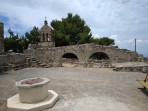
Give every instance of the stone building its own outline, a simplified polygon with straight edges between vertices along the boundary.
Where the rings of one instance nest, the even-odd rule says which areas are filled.
[[[38,37],[40,37],[40,41],[39,45],[43,46],[44,48],[44,46],[47,47],[54,47],[55,45],[55,44],[52,37],[51,32],[52,30],[50,26],[48,26],[48,22],[46,19],[44,22],[44,26],[42,26],[39,32],[40,36]]]
[[[4,24],[0,22],[0,54],[4,52]]]

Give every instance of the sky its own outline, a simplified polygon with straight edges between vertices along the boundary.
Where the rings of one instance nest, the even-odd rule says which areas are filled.
[[[4,22],[4,33],[5,37],[8,33],[8,31],[9,27],[12,31],[21,35],[24,35],[24,33],[29,31],[34,27],[32,26],[36,26],[40,28],[43,26],[45,18],[46,17],[50,26],[50,21],[57,19],[57,20],[61,20],[63,18],[67,17],[67,13],[72,13],[73,15],[78,14],[81,18],[85,20],[86,24],[91,28],[92,35],[96,38],[105,37],[109,37],[115,40],[115,45],[116,45],[120,48],[126,49],[134,51],[134,42],[136,37],[137,43],[137,53],[142,54],[146,57],[148,57],[148,0],[0,0],[0,22]]]

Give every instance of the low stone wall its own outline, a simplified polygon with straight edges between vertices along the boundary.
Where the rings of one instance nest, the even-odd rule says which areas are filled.
[[[110,61],[113,62],[131,62],[138,61],[138,60],[140,57],[142,61],[143,60],[143,56],[136,53],[137,52],[127,50],[125,49],[119,49],[114,47],[108,46],[104,46],[92,44],[82,44],[80,45],[75,45],[69,46],[57,47],[49,48],[45,47],[40,48],[36,45],[32,46],[29,50],[24,51],[24,52],[26,56],[31,58],[35,58],[41,62],[45,63],[45,62],[53,64],[53,66],[61,66],[62,56],[67,53],[71,53],[77,56],[79,62],[89,62],[90,56],[97,52],[104,53],[108,56]]]
[[[11,53],[4,55],[0,55],[0,65],[5,64],[9,64],[9,63],[13,64],[24,63],[26,59],[24,54],[18,53]]]
[[[24,54],[18,53],[11,53],[4,55],[0,55],[0,72],[7,71],[12,69],[16,70],[14,69],[24,68],[22,67],[27,67],[26,58]]]
[[[0,55],[0,70],[8,70],[14,67],[18,68],[18,70],[20,66],[23,67],[24,67],[26,63],[26,66],[31,67],[47,67],[47,68],[52,66],[55,67],[59,66],[58,67],[62,66],[62,63],[63,55],[70,53],[76,55],[78,59],[74,64],[78,67],[92,67],[101,68],[101,67],[105,68],[109,68],[113,62],[121,63],[124,62],[134,62],[139,60],[142,61],[144,60],[142,55],[140,55],[135,52],[124,49],[120,49],[108,46],[103,46],[92,44],[80,44],[82,45],[77,45],[58,47],[51,47],[53,48],[43,47],[41,48],[37,45],[33,45],[29,47],[31,48],[25,51],[24,50],[24,54],[19,54],[13,53],[5,55]],[[98,52],[106,54],[109,58],[109,61],[111,62],[99,61],[91,61],[90,58],[93,54],[98,53]]]
[[[90,68],[111,68],[111,65],[110,61],[106,60],[96,60],[98,61],[84,62],[75,62],[73,63],[75,67],[79,67]]]
[[[124,72],[141,72],[146,73],[147,69],[148,71],[148,66],[139,66],[135,67],[118,67],[113,69],[113,71]]]
[[[148,64],[144,62],[128,62],[124,63],[118,63],[112,64],[113,71],[127,72],[141,72],[146,73],[148,70]]]
[[[8,61],[7,55],[0,55],[0,65],[7,64],[9,63],[9,59]]]

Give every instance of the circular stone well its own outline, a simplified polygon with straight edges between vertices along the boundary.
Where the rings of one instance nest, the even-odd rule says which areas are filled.
[[[16,81],[16,86],[18,87],[19,93],[19,98],[20,102],[25,103],[31,103],[38,102],[46,98],[46,96],[47,98],[49,94],[48,91],[48,87],[49,79],[45,78],[41,78],[38,77],[34,78],[30,78],[18,81],[17,83]]]

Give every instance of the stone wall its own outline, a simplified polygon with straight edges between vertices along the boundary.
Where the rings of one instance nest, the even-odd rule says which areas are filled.
[[[0,56],[0,65],[5,64],[17,64],[24,63],[26,59],[24,54],[18,53],[9,53],[11,54],[1,55]]]
[[[16,53],[11,53],[4,55],[0,55],[0,72],[7,71],[12,69],[16,70],[22,68],[27,67],[27,65],[26,58],[24,54]]]
[[[141,72],[146,73],[148,70],[148,64],[145,62],[126,62],[124,63],[114,63],[113,62],[112,67],[114,71],[127,72]]]
[[[110,61],[113,62],[129,62],[138,61],[138,57],[143,58],[143,56],[138,54],[135,52],[123,49],[114,48],[114,47],[103,46],[92,44],[81,44],[83,45],[79,45],[65,46],[61,47],[45,48],[30,48],[30,49],[25,51],[25,55],[28,57],[33,58],[35,58],[41,62],[48,63],[52,63],[54,67],[55,66],[61,66],[62,56],[67,53],[71,53],[77,56],[79,62],[85,62],[85,63],[89,62],[89,59],[91,55],[97,52],[102,52],[108,55]]]
[[[77,56],[78,60],[76,61],[75,65],[79,67],[79,66],[90,67],[98,67],[96,68],[103,67],[111,67],[113,62],[114,63],[131,62],[132,62],[140,60],[143,61],[143,56],[138,54],[135,52],[123,49],[120,49],[112,47],[103,46],[92,44],[84,44],[80,45],[76,45],[59,47],[47,48],[49,47],[41,47],[37,45],[32,45],[28,50],[24,51],[24,54],[15,53],[11,53],[6,55],[0,55],[0,71],[10,69],[17,69],[25,67],[45,67],[58,66],[62,66],[63,55],[68,54],[66,53],[71,53]],[[109,60],[107,60],[99,61],[95,62],[90,59],[90,57],[97,52],[105,53],[109,58]]]

